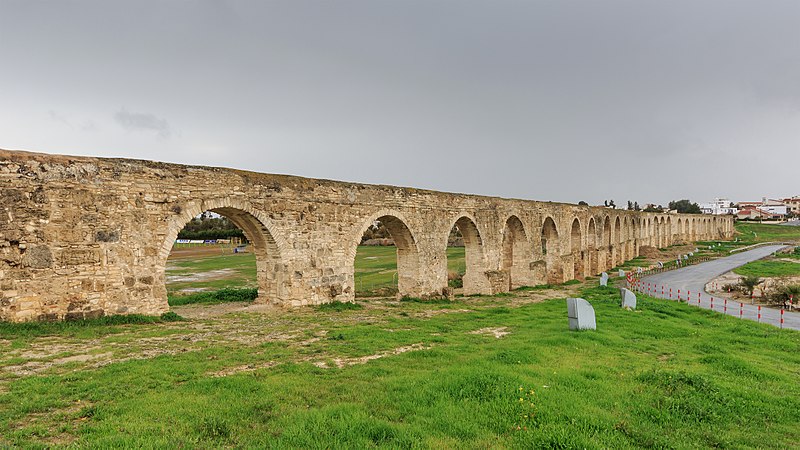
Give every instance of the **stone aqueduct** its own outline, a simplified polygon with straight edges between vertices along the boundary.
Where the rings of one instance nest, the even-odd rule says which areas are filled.
[[[692,240],[729,238],[733,232],[732,217],[644,213],[556,203],[455,194],[388,186],[369,185],[135,160],[61,156],[0,150],[0,321],[19,321],[94,317],[112,314],[159,314],[168,310],[165,283],[165,263],[178,232],[191,218],[208,209],[228,217],[244,231],[255,251],[260,302],[290,306],[354,300],[354,257],[363,232],[378,218],[386,225],[396,242],[398,257],[398,286],[400,294],[421,297],[450,295],[447,285],[446,245],[450,229],[457,224],[465,239],[467,269],[463,279],[465,294],[494,294],[525,285],[560,282],[601,272],[635,256],[643,246],[661,247]]]

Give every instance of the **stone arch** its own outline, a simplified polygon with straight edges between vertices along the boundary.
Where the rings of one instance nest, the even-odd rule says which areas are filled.
[[[677,228],[676,235],[676,242],[683,242],[683,220],[679,217],[677,220],[676,224]]]
[[[659,238],[658,241],[658,248],[664,248],[666,241],[666,232],[665,219],[662,215],[661,217],[657,219],[658,229],[658,234]]]
[[[613,256],[611,266],[612,267],[616,266],[621,263],[622,253],[622,235],[621,220],[619,216],[617,216],[614,221],[614,232],[613,252],[612,250]]]
[[[606,215],[604,219],[601,238],[601,244],[604,256],[602,260],[602,271],[605,271],[613,266],[612,257],[612,229],[610,216]]]
[[[666,238],[665,247],[668,246],[672,245],[672,244],[674,240],[674,231],[672,225],[671,217],[668,216],[666,219],[666,223],[665,228],[666,229],[665,238]]]
[[[575,217],[572,222],[570,236],[570,247],[573,264],[573,278],[582,280],[585,276],[585,252],[582,251],[582,236],[583,236],[581,224],[579,219]]]
[[[586,244],[588,259],[587,257],[588,265],[588,270],[591,275],[595,275],[599,273],[598,264],[597,232],[596,222],[594,217],[590,217],[587,229],[587,246]]]
[[[633,258],[634,256],[634,250],[633,219],[628,217],[628,215],[626,215],[623,220],[623,233],[625,238],[624,247],[624,255],[622,260],[623,262]]]
[[[465,295],[490,293],[491,289],[488,283],[485,272],[485,256],[482,236],[476,224],[476,220],[471,216],[467,214],[460,214],[456,220],[452,221],[450,226],[447,231],[448,235],[450,231],[454,226],[458,227],[463,239],[465,248],[465,265],[466,269],[463,279],[463,289]],[[446,252],[447,234],[444,241],[444,248]]]
[[[282,304],[289,300],[291,279],[287,274],[288,269],[285,258],[286,248],[285,242],[264,213],[256,209],[246,201],[227,198],[218,198],[184,204],[177,215],[167,220],[167,232],[158,256],[158,265],[155,270],[157,278],[154,282],[154,296],[157,302],[163,302],[164,308],[168,310],[165,273],[167,260],[178,234],[191,219],[207,210],[224,216],[243,231],[244,235],[252,245],[256,260],[256,276],[258,284],[258,303]]]
[[[517,215],[511,215],[506,219],[503,231],[501,268],[508,274],[508,283],[509,289],[515,289],[522,286],[531,285],[532,283],[530,268],[530,262],[532,259],[532,253],[525,227]]]
[[[558,230],[555,222],[552,217],[546,216],[543,222],[541,233],[541,244],[545,262],[547,283],[552,284],[558,284],[564,282],[563,272],[563,268],[561,264],[561,249]]]
[[[371,214],[361,223],[350,242],[347,258],[347,270],[348,276],[347,285],[342,292],[336,292],[335,288],[331,289],[330,299],[335,300],[338,295],[345,294],[343,299],[350,300],[354,299],[355,283],[355,262],[358,246],[365,231],[376,221],[380,221],[386,228],[395,244],[397,256],[397,268],[398,296],[414,296],[419,295],[420,265],[420,256],[416,238],[408,225],[409,221],[403,214],[392,210],[381,210]]]

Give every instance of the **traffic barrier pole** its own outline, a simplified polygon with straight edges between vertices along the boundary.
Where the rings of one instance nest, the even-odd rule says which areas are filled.
[[[670,288],[669,291],[669,297],[671,301],[672,298],[672,288]]]
[[[739,314],[741,320],[743,317],[743,303],[740,302],[740,309]]]
[[[781,309],[780,314],[780,328],[783,329],[784,319],[784,311],[785,310]]]
[[[680,302],[681,298],[680,289],[677,290],[678,295],[678,299]]]
[[[724,314],[728,315],[727,314],[727,299],[724,299]]]
[[[714,308],[714,299],[715,298],[711,297],[710,306],[710,308],[713,312]]]
[[[758,321],[760,324],[761,320],[761,305],[758,305]]]

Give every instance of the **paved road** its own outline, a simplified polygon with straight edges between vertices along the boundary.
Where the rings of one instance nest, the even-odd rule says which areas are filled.
[[[663,298],[670,298],[670,288],[672,289],[671,298],[676,300],[680,289],[681,299],[686,300],[688,292],[690,299],[690,304],[704,308],[738,317],[740,313],[740,302],[727,301],[727,313],[725,309],[725,299],[721,297],[713,297],[713,309],[711,296],[705,292],[705,285],[712,279],[749,262],[763,258],[785,247],[784,245],[770,245],[739,253],[730,256],[672,271],[646,277],[642,279],[645,292],[649,283],[654,292],[651,291],[650,295]],[[760,321],[780,327],[780,309],[762,307]],[[800,313],[785,311],[783,327],[800,330]],[[750,304],[741,305],[743,318],[758,321],[758,307]],[[660,294],[663,285],[665,294]]]

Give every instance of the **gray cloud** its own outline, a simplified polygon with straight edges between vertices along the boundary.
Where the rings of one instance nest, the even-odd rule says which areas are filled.
[[[163,138],[167,138],[171,137],[172,133],[170,126],[166,119],[156,117],[153,113],[132,113],[123,108],[114,114],[114,120],[125,129],[129,131],[153,131]]]
[[[656,0],[494,1],[406,0],[399,2],[305,0],[162,2],[36,2],[9,0],[0,16],[0,41],[16,43],[0,47],[0,61],[16,69],[0,72],[4,98],[0,105],[0,147],[154,159],[183,163],[232,166],[258,171],[556,201],[663,203],[680,197],[700,201],[723,195],[738,200],[799,194],[794,171],[800,164],[800,2],[793,0]],[[49,110],[65,112],[72,129],[40,113]],[[747,176],[755,161],[767,167],[757,176]],[[97,124],[92,133],[81,132],[85,119]],[[129,108],[109,117],[122,104]]]

